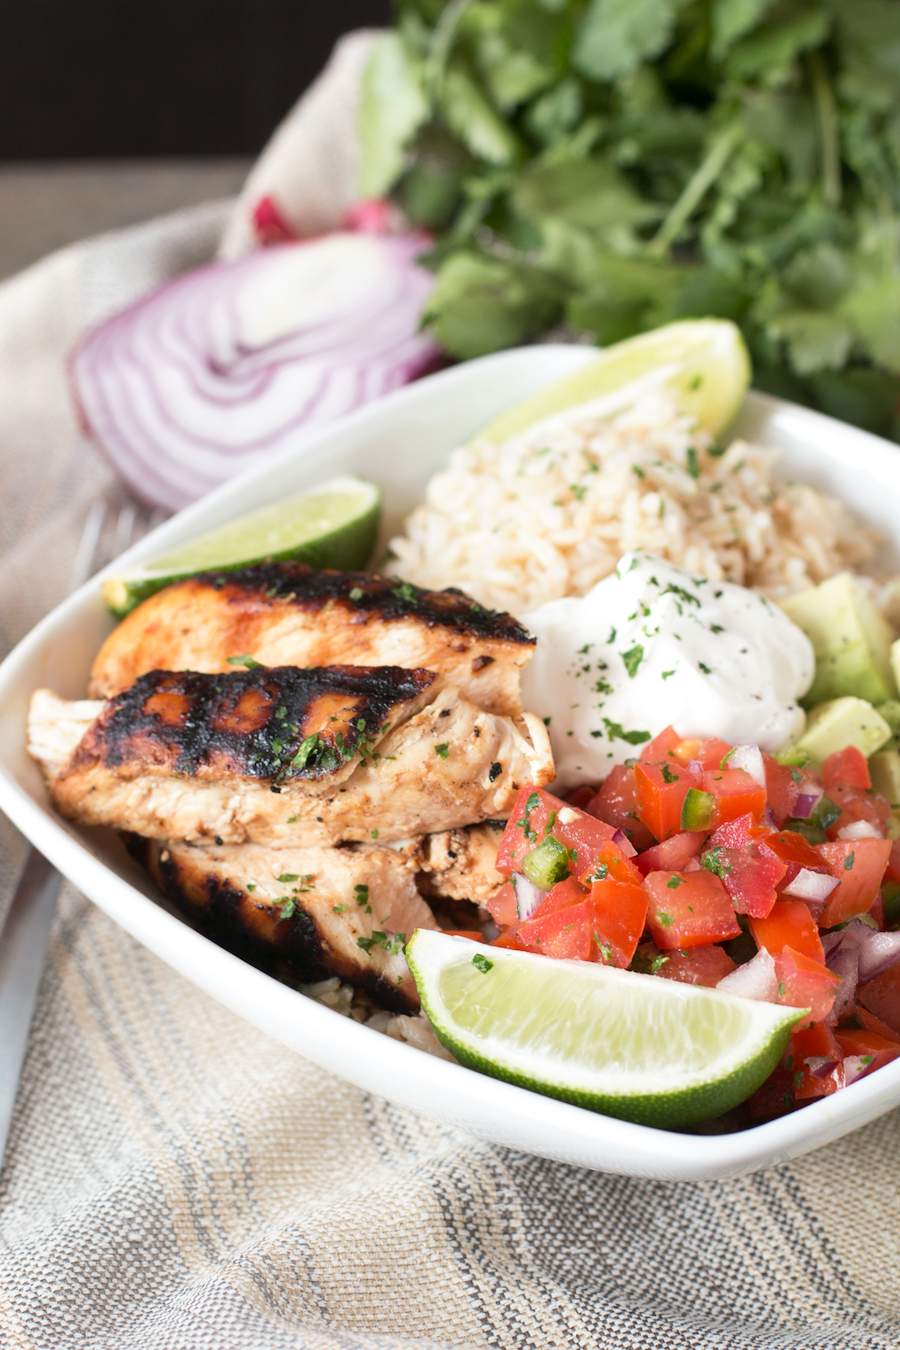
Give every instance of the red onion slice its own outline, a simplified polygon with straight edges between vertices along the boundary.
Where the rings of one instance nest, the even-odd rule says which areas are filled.
[[[728,974],[716,986],[720,991],[737,996],[762,1001],[774,1001],[777,993],[777,980],[774,960],[765,949],[760,949],[752,959]]]
[[[762,754],[758,746],[754,745],[738,745],[731,753],[728,758],[728,767],[743,770],[759,784],[764,787],[766,786],[765,766]]]
[[[72,354],[70,370],[73,393],[84,428],[140,498],[170,508],[182,507],[246,466],[254,457],[300,443],[303,431],[347,413],[414,378],[437,363],[438,348],[418,330],[422,311],[434,278],[416,262],[428,240],[422,234],[384,235],[342,232],[305,242],[275,245],[230,262],[212,264],[182,276],[89,331]]]
[[[635,856],[637,851],[624,831],[617,828],[611,839],[612,843],[627,857]]]
[[[842,1063],[844,1078],[844,1085],[848,1086],[862,1077],[872,1072],[875,1066],[871,1055],[851,1055],[844,1058]]]
[[[784,894],[813,903],[823,904],[839,884],[839,880],[829,873],[816,872],[802,867],[788,885],[783,888]]]
[[[546,898],[547,892],[541,890],[522,874],[513,874],[511,880],[516,896],[517,909],[519,920],[523,921],[529,919],[542,900]]]
[[[897,963],[900,958],[900,932],[883,932],[867,928],[865,937],[860,940],[859,957],[859,982],[865,982],[874,978]]]

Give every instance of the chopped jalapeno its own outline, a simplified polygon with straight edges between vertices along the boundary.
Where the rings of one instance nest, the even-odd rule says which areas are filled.
[[[549,890],[555,885],[569,876],[569,850],[557,839],[552,835],[548,835],[539,845],[526,854],[522,864],[522,872],[534,885],[543,890]]]
[[[706,830],[711,826],[715,812],[715,799],[712,794],[696,788],[690,788],[684,799],[681,816],[681,830],[692,831]]]

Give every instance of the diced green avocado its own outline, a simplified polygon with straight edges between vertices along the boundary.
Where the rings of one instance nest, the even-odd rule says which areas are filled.
[[[873,788],[890,802],[892,807],[900,808],[900,753],[893,749],[885,749],[873,755],[870,760],[870,770]]]
[[[889,725],[895,738],[900,734],[900,700],[892,699],[876,706],[879,713]]]
[[[814,682],[804,701],[811,708],[824,700],[850,695],[878,704],[895,697],[897,690],[891,666],[892,631],[875,604],[852,575],[845,572],[834,576],[818,586],[790,597],[782,602],[783,611],[810,637],[817,661]]]
[[[821,704],[810,713],[805,732],[796,743],[797,748],[805,750],[814,761],[821,762],[831,754],[850,746],[858,747],[867,758],[883,747],[891,738],[891,728],[871,704],[860,698],[847,696]]]
[[[890,651],[890,662],[894,680],[898,690],[900,690],[900,638],[892,643]]]

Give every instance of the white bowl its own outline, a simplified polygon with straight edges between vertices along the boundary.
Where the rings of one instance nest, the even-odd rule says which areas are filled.
[[[93,654],[110,627],[95,579],[59,606],[26,637],[0,667],[0,807],[59,871],[138,940],[209,994],[265,1032],[312,1061],[367,1090],[496,1142],[595,1169],[664,1179],[706,1179],[737,1174],[786,1160],[836,1139],[900,1104],[900,1061],[794,1114],[741,1132],[710,1136],[666,1132],[613,1119],[497,1081],[394,1041],[314,1002],[213,944],[165,906],[147,880],[108,837],[71,828],[51,811],[39,771],[25,753],[24,732],[29,694],[44,685],[72,698],[83,695]],[[358,472],[384,488],[388,533],[399,525],[451,448],[504,408],[590,359],[590,349],[547,344],[503,353],[432,376],[299,441],[295,449],[251,470],[159,528],[108,570],[151,558],[212,525],[338,473]],[[749,396],[737,430],[783,451],[783,471],[833,491],[889,539],[900,510],[900,451],[885,441],[795,406],[756,394]]]

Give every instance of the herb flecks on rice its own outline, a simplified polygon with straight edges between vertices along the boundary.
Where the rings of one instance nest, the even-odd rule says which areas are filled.
[[[651,394],[612,421],[575,416],[532,431],[501,445],[482,442],[455,450],[446,469],[431,479],[425,501],[407,520],[405,534],[391,541],[395,572],[425,587],[461,586],[482,604],[522,614],[548,600],[584,593],[613,570],[620,555],[632,550],[648,550],[697,575],[756,587],[774,596],[793,593],[848,567],[858,568],[871,560],[876,546],[843,505],[808,485],[779,481],[775,451],[737,440],[723,450],[660,394]]]

